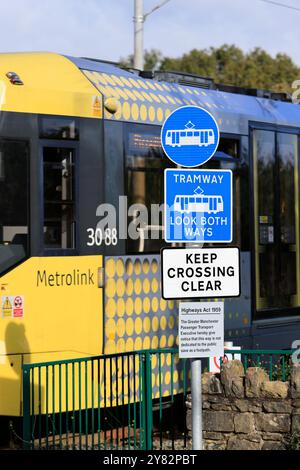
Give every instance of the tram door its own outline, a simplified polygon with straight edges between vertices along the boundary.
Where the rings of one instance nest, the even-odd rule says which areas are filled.
[[[299,276],[300,272],[299,257],[299,202],[298,159],[298,135],[268,130],[252,129],[253,153],[254,207],[255,273],[256,295],[256,307],[258,316],[268,314],[267,310],[271,310],[279,315],[287,315],[293,313],[291,309],[300,306],[300,284]]]

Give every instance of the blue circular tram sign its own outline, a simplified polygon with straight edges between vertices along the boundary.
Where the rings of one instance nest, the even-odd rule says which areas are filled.
[[[162,146],[168,158],[178,165],[185,167],[195,167],[203,164],[213,156],[217,149],[219,141],[219,130],[217,122],[209,112],[202,108],[195,106],[185,106],[177,109],[167,117],[163,125],[161,133],[161,140]]]

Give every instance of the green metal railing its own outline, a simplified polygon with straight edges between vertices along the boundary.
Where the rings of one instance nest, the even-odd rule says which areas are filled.
[[[289,379],[291,366],[292,366],[292,358],[293,350],[266,350],[262,349],[252,350],[231,350],[225,350],[225,357],[226,359],[226,354],[231,355],[233,359],[240,358],[244,366],[245,370],[250,367],[262,367],[268,374],[270,380],[278,380],[285,381]],[[225,360],[221,357],[220,361],[221,363]]]
[[[165,437],[172,439],[172,449],[179,432],[181,440],[186,443],[186,433],[182,423],[176,427],[175,414],[184,416],[184,411],[188,380],[188,364],[186,360],[179,361],[177,349],[160,349],[143,351],[32,364],[23,365],[23,434],[24,448],[29,449],[140,449],[162,448]],[[167,417],[173,413],[174,422]]]
[[[189,445],[185,423],[186,397],[190,383],[190,362],[186,359],[179,359],[178,349],[159,349],[66,360],[32,364],[24,364],[23,369],[23,433],[24,449],[128,449],[184,449]],[[268,373],[271,380],[288,380],[290,371],[292,351],[282,350],[228,350],[224,352],[234,358],[239,357],[246,368],[253,366],[263,367]]]

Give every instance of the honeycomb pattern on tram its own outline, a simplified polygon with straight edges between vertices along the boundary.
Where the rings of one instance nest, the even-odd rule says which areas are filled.
[[[174,301],[167,301],[161,298],[160,260],[158,256],[146,256],[118,257],[107,257],[105,261],[105,318],[104,322],[105,338],[105,354],[109,354],[159,348],[176,347],[178,343],[178,303]],[[170,388],[175,394],[182,390],[184,376],[183,362],[176,355],[172,364],[171,354],[164,354],[159,357],[158,353],[152,356],[152,382],[154,396],[158,397],[161,389],[162,395],[166,396],[170,394]],[[162,374],[158,373],[160,360]],[[138,373],[136,379],[136,386],[138,389]],[[123,379],[128,380],[127,375]],[[133,376],[129,379],[133,382]]]
[[[191,105],[198,106],[204,106],[210,110],[216,112],[225,107],[221,102],[217,104],[213,101],[205,90],[199,90],[194,87],[183,86],[160,82],[154,80],[113,74],[87,70],[82,70],[85,75],[101,93],[104,98],[116,98],[120,104],[115,114],[113,114],[104,109],[104,118],[108,119],[150,123],[157,124],[162,124],[172,111],[181,106]],[[223,122],[222,118],[216,117],[220,126]],[[214,100],[219,99],[215,95]],[[230,104],[226,104],[230,108]],[[229,123],[229,119],[225,120]]]

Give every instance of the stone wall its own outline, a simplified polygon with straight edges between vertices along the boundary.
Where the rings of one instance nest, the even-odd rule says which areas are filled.
[[[293,365],[289,382],[275,381],[270,381],[266,372],[262,368],[251,367],[245,372],[242,364],[238,359],[222,365],[221,373],[217,375],[210,373],[204,373],[202,377],[203,427],[204,447],[209,450],[281,450],[290,448],[292,435],[300,428],[300,365]],[[192,409],[191,397],[189,395],[187,403],[187,427],[191,435]]]

